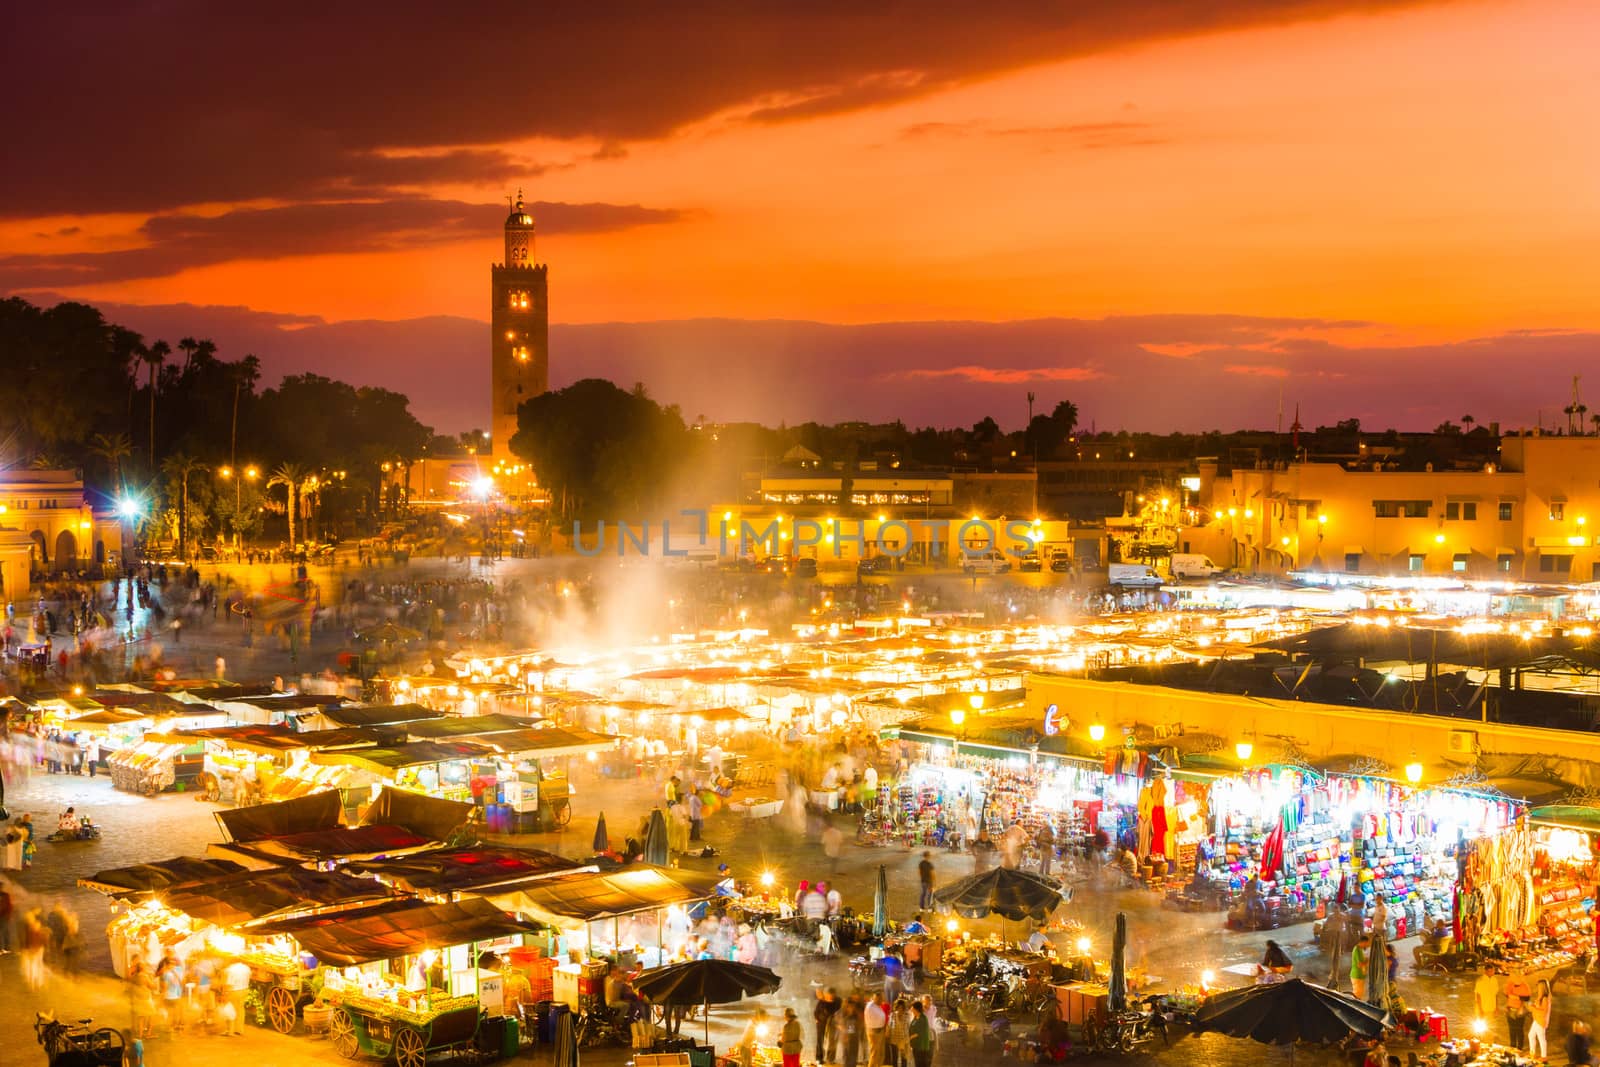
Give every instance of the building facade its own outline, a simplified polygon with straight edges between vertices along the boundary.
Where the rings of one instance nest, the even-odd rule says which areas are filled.
[[[29,590],[31,574],[67,574],[120,564],[122,549],[122,522],[112,514],[96,514],[87,499],[81,478],[72,470],[13,470],[0,473],[0,599],[16,599]]]
[[[1207,480],[1209,520],[1182,530],[1183,550],[1208,553],[1217,564],[1248,572],[1279,573],[1299,569],[1374,575],[1422,575],[1564,583],[1600,581],[1600,555],[1595,546],[1595,523],[1600,522],[1600,437],[1526,436],[1504,438],[1499,461],[1475,470],[1392,470],[1382,463],[1290,463],[1231,471],[1231,475]]]
[[[547,266],[535,263],[535,221],[525,208],[520,190],[504,226],[504,261],[491,267],[491,448],[496,459],[511,459],[510,442],[518,427],[518,408],[523,402],[548,390],[548,325]]]

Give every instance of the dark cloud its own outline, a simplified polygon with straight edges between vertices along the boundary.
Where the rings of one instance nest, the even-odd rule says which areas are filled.
[[[1446,344],[1367,347],[1317,337],[1315,346],[1298,343],[1302,335],[1356,325],[1317,319],[1177,314],[1081,320],[891,323],[844,326],[792,321],[698,320],[551,326],[551,381],[557,388],[589,375],[647,385],[654,397],[715,419],[779,422],[901,419],[909,424],[969,425],[989,414],[1011,429],[1025,421],[1027,390],[1036,391],[1045,410],[1063,398],[1079,404],[1085,425],[1159,431],[1274,427],[1280,403],[1313,426],[1356,416],[1368,427],[1428,429],[1465,411],[1510,428],[1535,425],[1539,410],[1556,411],[1567,400],[1572,368],[1592,361],[1600,333],[1528,330]],[[312,371],[405,392],[422,420],[449,431],[483,425],[488,392],[487,327],[483,321],[452,317],[330,323],[314,317],[257,312],[246,308],[104,304],[107,317],[151,337],[210,336],[230,359],[251,351],[261,357],[268,384],[284,374]],[[1177,360],[1144,347],[1187,343],[1205,347]],[[1279,340],[1285,351],[1259,350]]]
[[[503,220],[506,207],[441,200],[414,199],[373,202],[314,203],[262,209],[240,209],[211,217],[188,214],[157,215],[149,219],[138,231],[147,244],[137,248],[116,251],[0,256],[0,288],[79,285],[166,276],[185,269],[243,259],[273,259],[316,254],[378,252],[481,239]],[[531,206],[540,231],[547,234],[599,233],[673,221],[679,212],[629,204],[536,202]]]
[[[1024,66],[1172,37],[1406,6],[1431,0],[1128,0],[1119,4],[1061,1],[975,6],[965,0],[824,0],[803,4],[751,4],[741,0],[627,1],[608,5],[542,4],[505,0],[453,6],[430,2],[218,4],[194,0],[10,4],[0,93],[7,101],[8,166],[0,170],[0,213],[13,217],[101,210],[161,212],[188,205],[261,199],[316,199],[450,178],[511,180],[553,162],[516,159],[483,147],[542,137],[619,143],[662,136],[705,116],[740,107],[764,121],[780,121],[877,103]]]

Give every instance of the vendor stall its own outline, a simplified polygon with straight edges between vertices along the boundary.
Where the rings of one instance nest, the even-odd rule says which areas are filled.
[[[381,1058],[392,1055],[400,1067],[423,1067],[431,1054],[468,1047],[492,1018],[502,1050],[517,1048],[515,1020],[503,1020],[506,1003],[502,973],[480,967],[486,953],[508,957],[521,948],[526,935],[537,930],[537,925],[514,919],[482,899],[436,905],[406,899],[328,916],[308,916],[266,923],[255,928],[258,935],[287,936],[320,967],[320,998],[334,1008],[330,1031],[335,1049],[348,1059],[363,1053]]]
[[[701,949],[691,946],[690,906],[717,897],[720,878],[673,869],[642,866],[601,873],[572,873],[484,889],[480,894],[497,905],[559,929],[571,976],[581,975],[581,961],[589,957],[605,957],[624,966],[650,968],[697,955]],[[557,978],[558,993],[563,980]]]

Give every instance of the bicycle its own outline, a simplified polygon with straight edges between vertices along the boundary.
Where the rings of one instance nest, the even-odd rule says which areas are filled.
[[[125,1051],[123,1036],[119,1031],[105,1027],[90,1029],[91,1019],[81,1019],[75,1025],[56,1021],[53,1014],[41,1012],[36,1017],[35,1030],[37,1042],[45,1049],[51,1067],[122,1067]]]

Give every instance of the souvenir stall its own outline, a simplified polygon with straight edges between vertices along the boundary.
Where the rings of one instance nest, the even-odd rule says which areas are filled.
[[[1380,777],[1320,773],[1307,767],[1274,765],[1215,782],[1210,795],[1216,846],[1211,875],[1244,900],[1232,921],[1253,927],[1274,926],[1320,918],[1335,901],[1360,904],[1370,914],[1378,900],[1384,901],[1392,938],[1410,936],[1434,921],[1451,919],[1458,873],[1457,842],[1493,838],[1511,826],[1518,808],[1506,799],[1445,789],[1419,789]]]
[[[1562,826],[1534,826],[1533,831],[1533,888],[1539,911],[1537,922],[1542,935],[1576,958],[1591,958],[1596,944],[1596,884],[1599,877],[1592,833]]]
[[[1480,954],[1498,961],[1508,978],[1522,978],[1532,988],[1540,980],[1554,981],[1559,973],[1575,965],[1588,948],[1573,935],[1586,926],[1592,938],[1592,924],[1585,924],[1584,901],[1590,896],[1585,887],[1564,881],[1551,865],[1544,867],[1542,877],[1535,854],[1534,833],[1524,818],[1504,833],[1470,841],[1462,867],[1453,931],[1462,945],[1476,945]]]

